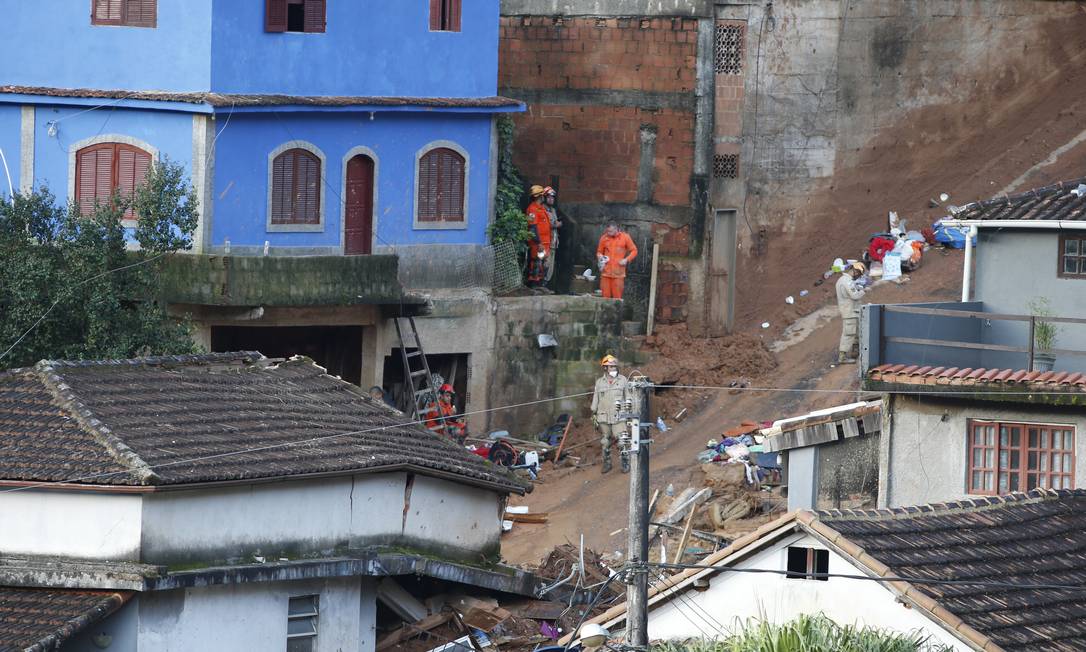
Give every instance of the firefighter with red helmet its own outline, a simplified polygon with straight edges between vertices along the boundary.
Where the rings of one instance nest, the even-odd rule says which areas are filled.
[[[467,433],[463,417],[457,417],[454,402],[455,393],[453,387],[446,383],[439,387],[437,401],[432,401],[428,404],[424,414],[425,424],[428,429],[437,434],[448,436],[458,443],[463,444]]]

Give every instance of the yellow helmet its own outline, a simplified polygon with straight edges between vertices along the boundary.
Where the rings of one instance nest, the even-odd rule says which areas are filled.
[[[618,366],[618,361],[616,357],[608,353],[601,361],[601,366]]]
[[[536,197],[544,195],[544,187],[539,185],[532,185],[530,188],[530,194],[532,198]]]
[[[866,268],[864,264],[860,262],[854,262],[850,267],[857,270],[862,274],[866,272]]]

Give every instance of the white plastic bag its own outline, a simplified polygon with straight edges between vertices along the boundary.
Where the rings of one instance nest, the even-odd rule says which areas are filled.
[[[901,275],[901,258],[899,255],[891,253],[886,255],[883,260],[883,271],[882,278],[885,280],[893,280],[899,278]]]

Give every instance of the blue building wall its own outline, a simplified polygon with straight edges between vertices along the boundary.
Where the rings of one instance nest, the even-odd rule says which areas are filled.
[[[20,186],[21,119],[21,107],[16,105],[0,105],[0,145],[7,163],[11,179],[12,188],[15,192],[19,192]],[[0,198],[10,198],[10,189],[2,167],[0,167]]]
[[[371,149],[377,157],[374,245],[485,243],[488,218],[490,151],[492,120],[488,114],[423,113],[376,113],[371,121],[369,113],[266,113],[234,115],[216,142],[214,178],[214,219],[209,246],[220,249],[228,238],[232,245],[262,246],[266,240],[274,247],[342,247],[343,158],[356,145]],[[295,140],[306,141],[322,151],[326,160],[322,191],[326,224],[321,232],[267,232],[268,155],[279,146]],[[469,153],[467,228],[445,229],[414,229],[413,222],[416,153],[426,145],[439,140],[452,141]],[[221,128],[225,118],[217,119]]]
[[[89,138],[118,135],[143,141],[155,149],[160,157],[167,156],[173,161],[181,164],[192,173],[192,146],[193,118],[189,113],[108,107],[89,111],[82,107],[52,106],[38,105],[35,112],[35,186],[46,184],[61,202],[67,198],[71,182],[69,178],[69,155],[72,147]],[[57,136],[49,136],[49,121],[57,121]]]
[[[326,34],[265,33],[263,1],[215,0],[212,41],[212,88],[217,92],[335,95],[438,97],[467,97],[488,96],[496,94],[499,23],[499,0],[471,0],[463,3],[462,32],[429,32],[429,3],[424,0],[395,0],[391,2],[334,1],[327,3]],[[159,0],[165,4],[179,0]]]
[[[0,59],[8,61],[3,77],[3,84],[71,88],[195,91],[209,89],[211,76],[211,0],[160,0],[158,4],[158,26],[154,28],[92,26],[90,18],[91,0],[35,0],[28,2],[4,2],[4,38],[0,39]],[[226,0],[239,4],[264,4]]]

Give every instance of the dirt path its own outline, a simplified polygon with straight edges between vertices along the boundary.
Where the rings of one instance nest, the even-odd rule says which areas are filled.
[[[836,354],[840,322],[810,319],[811,325],[794,337],[802,340],[777,353],[779,365],[771,375],[754,379],[754,386],[814,390],[820,392],[771,392],[747,391],[734,396],[726,391],[705,391],[702,407],[693,409],[691,416],[664,434],[657,435],[652,457],[651,488],[662,488],[673,482],[678,491],[687,486],[692,471],[697,469],[695,457],[708,439],[718,437],[722,431],[747,419],[768,421],[850,401],[859,385],[855,366],[829,367]],[[568,542],[577,542],[583,533],[586,545],[602,553],[625,549],[628,491],[628,477],[617,472],[602,476],[597,465],[579,469],[546,470],[533,493],[510,502],[529,505],[533,512],[549,512],[548,525],[518,524],[502,541],[502,554],[509,563],[537,563],[554,546]],[[887,285],[875,289],[869,297],[872,303],[954,300],[959,290],[962,257],[959,251],[945,255],[934,249],[909,284]],[[811,314],[822,306],[813,302],[805,309]]]

